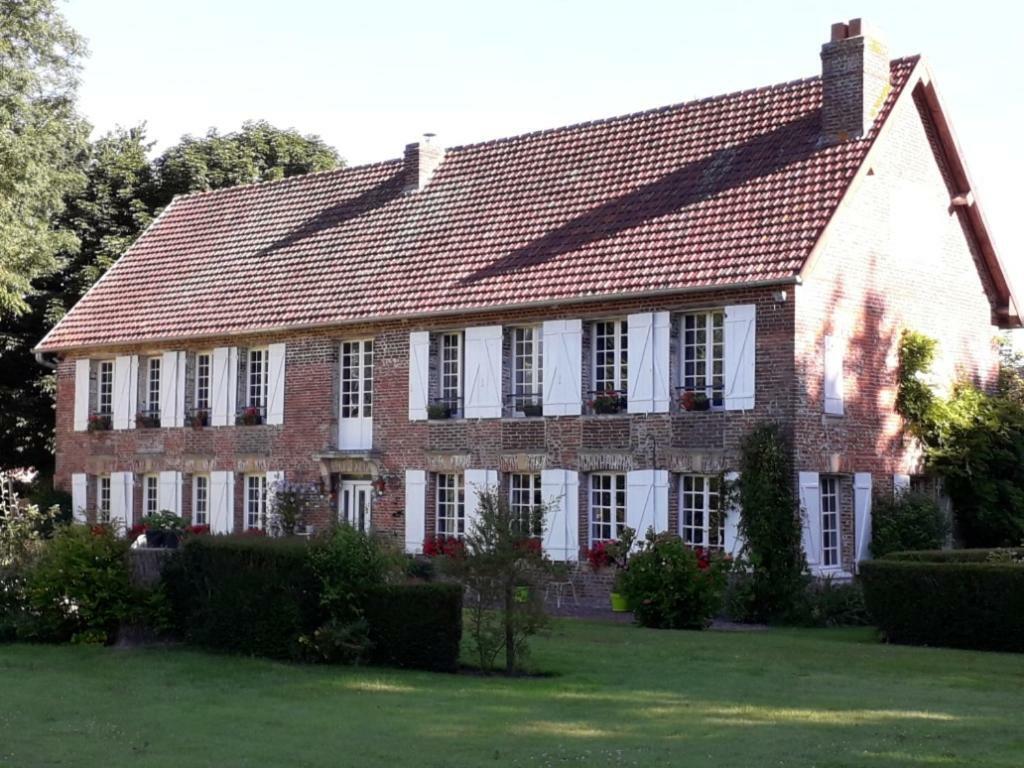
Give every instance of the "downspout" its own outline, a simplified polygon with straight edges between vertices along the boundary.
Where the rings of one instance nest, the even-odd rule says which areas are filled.
[[[38,364],[50,370],[56,370],[58,367],[56,363],[46,359],[43,351],[37,350],[33,353]]]

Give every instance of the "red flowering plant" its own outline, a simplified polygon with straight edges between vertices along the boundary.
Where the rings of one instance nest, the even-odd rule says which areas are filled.
[[[462,559],[465,555],[465,546],[462,539],[454,536],[441,536],[428,537],[424,542],[423,553],[429,557],[446,557],[450,559]]]
[[[141,523],[137,523],[132,525],[128,532],[128,540],[133,541],[146,532],[147,529],[145,525]]]
[[[593,413],[600,414],[615,414],[620,413],[626,409],[627,405],[627,399],[624,393],[614,390],[595,391],[592,399],[587,401],[587,404]]]
[[[89,432],[102,431],[109,431],[112,427],[112,416],[108,413],[95,413],[88,416],[87,429]]]
[[[247,406],[240,411],[236,417],[236,425],[258,425],[263,423],[262,409],[255,406]]]
[[[710,409],[711,402],[707,395],[703,392],[696,392],[692,390],[684,390],[681,395],[679,401],[680,408],[686,411],[705,411]]]
[[[242,535],[248,537],[263,537],[267,535],[266,531],[263,529],[255,527],[249,527],[243,531]]]
[[[210,532],[210,525],[189,525],[185,530],[186,533],[190,535],[208,535]]]

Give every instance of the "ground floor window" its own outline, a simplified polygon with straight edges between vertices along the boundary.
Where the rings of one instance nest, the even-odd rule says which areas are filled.
[[[820,484],[821,524],[822,546],[822,564],[826,567],[838,567],[840,562],[839,509],[839,478],[832,476],[821,476]]]
[[[143,493],[143,515],[155,515],[160,511],[158,505],[158,496],[159,480],[157,475],[151,474],[143,477],[144,484]]]
[[[263,529],[265,525],[267,486],[265,475],[245,475],[245,529]]]
[[[720,480],[717,476],[695,475],[686,474],[680,477],[680,515],[681,537],[688,546],[715,549],[721,549],[724,544],[724,521],[720,509]]]
[[[110,523],[111,499],[111,479],[109,475],[97,477],[97,523]]]
[[[591,543],[619,539],[626,520],[626,475],[622,473],[595,473],[590,476],[589,512]]]
[[[534,529],[541,527],[538,513],[543,507],[543,498],[540,474],[531,473],[515,473],[510,476],[510,511],[514,520],[519,526],[519,532],[539,535],[540,531]]]
[[[436,531],[438,536],[453,537],[462,537],[465,532],[465,493],[463,475],[441,473],[436,475]]]
[[[209,477],[206,475],[195,475],[193,478],[192,524],[198,526],[209,525]]]

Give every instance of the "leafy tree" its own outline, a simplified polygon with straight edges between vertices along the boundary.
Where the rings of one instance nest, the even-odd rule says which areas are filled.
[[[58,269],[58,253],[75,248],[74,233],[54,226],[67,198],[82,186],[83,178],[79,158],[86,145],[89,127],[75,112],[77,74],[86,45],[57,10],[54,0],[6,0],[0,4],[0,192],[0,318],[23,314],[31,308],[26,297],[32,293],[32,281]]]

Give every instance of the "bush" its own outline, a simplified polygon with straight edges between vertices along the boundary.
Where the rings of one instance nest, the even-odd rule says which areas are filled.
[[[935,549],[942,546],[949,531],[948,521],[938,505],[927,495],[909,492],[893,496],[878,496],[873,500],[872,513],[872,533],[871,548],[872,554],[876,559],[897,551]]]
[[[1024,651],[1024,564],[1016,560],[1004,558],[1005,552],[968,551],[944,553],[896,553],[882,559],[861,563],[861,575],[867,608],[874,622],[889,642],[989,650]],[[1014,557],[1024,554],[1017,550]]]
[[[844,582],[826,578],[812,581],[808,586],[801,612],[794,619],[805,626],[820,627],[864,626],[870,623],[864,600],[863,588],[859,582]]]
[[[619,587],[629,602],[637,622],[647,627],[681,629],[704,629],[720,608],[728,565],[724,559],[689,549],[677,535],[649,533],[639,552],[631,556],[628,568],[620,572]]]
[[[189,539],[165,568],[163,577],[177,630],[186,641],[203,647],[283,659],[297,659],[309,655],[299,639],[312,633],[328,618],[321,605],[320,583],[309,557],[309,545],[302,540],[241,537],[197,537]]]
[[[365,612],[371,646],[370,657],[373,662],[386,665],[446,672],[457,671],[462,631],[462,590],[458,585],[441,583],[401,584],[374,587],[368,591]]]
[[[361,617],[367,593],[370,588],[381,584],[399,573],[402,567],[400,559],[386,551],[377,540],[348,525],[341,525],[316,538],[309,550],[310,565],[318,582],[320,603],[326,614],[335,620],[345,622],[355,621]]]

